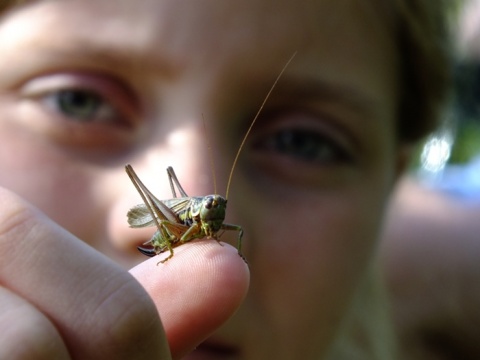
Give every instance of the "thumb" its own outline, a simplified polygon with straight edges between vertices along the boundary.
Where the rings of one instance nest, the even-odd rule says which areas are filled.
[[[173,358],[178,359],[191,351],[233,315],[245,297],[249,286],[249,270],[247,265],[237,252],[235,248],[227,244],[220,245],[214,240],[204,240],[192,242],[180,247],[176,248],[174,257],[164,263],[157,264],[162,258],[155,257],[146,261],[130,270],[131,274],[141,283],[153,300],[159,312],[167,337]]]

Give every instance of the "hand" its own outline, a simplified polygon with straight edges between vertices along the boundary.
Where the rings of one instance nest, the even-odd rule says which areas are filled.
[[[156,267],[157,258],[152,258],[131,270],[131,274],[54,223],[38,211],[8,191],[0,190],[0,329],[0,358],[16,359],[21,358],[49,359],[90,358],[140,359],[149,358],[178,358],[191,350],[234,312],[241,302],[248,287],[248,268],[231,246],[220,246],[214,242],[191,243],[176,249],[174,258]]]

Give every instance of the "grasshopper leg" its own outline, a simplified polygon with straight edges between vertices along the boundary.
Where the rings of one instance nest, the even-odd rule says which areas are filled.
[[[227,224],[223,223],[221,229],[226,230],[238,231],[237,246],[237,250],[240,257],[246,262],[246,260],[241,251],[243,234],[244,232],[242,227],[238,225],[232,224]]]

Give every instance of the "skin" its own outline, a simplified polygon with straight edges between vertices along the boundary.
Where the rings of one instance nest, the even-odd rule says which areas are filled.
[[[392,202],[385,232],[385,240],[382,244],[381,252],[393,304],[395,323],[402,350],[402,359],[478,359],[480,354],[478,339],[480,289],[478,282],[480,271],[478,256],[480,249],[478,238],[480,227],[478,221],[480,214],[480,204],[474,202],[466,203],[460,199],[425,187],[411,179],[405,179],[399,187]]]
[[[359,282],[372,259],[387,197],[400,169],[402,150],[395,141],[396,79],[396,53],[385,23],[387,17],[371,3],[323,1],[301,3],[291,1],[191,2],[145,0],[118,1],[71,0],[67,1],[38,1],[4,15],[0,24],[0,142],[5,150],[0,153],[0,184],[14,193],[2,191],[0,239],[2,302],[14,311],[26,308],[19,320],[3,316],[0,320],[19,329],[0,338],[0,348],[18,349],[51,359],[53,353],[74,357],[165,358],[169,350],[178,359],[208,337],[188,358],[320,358],[328,351]],[[171,198],[165,168],[172,164],[185,190],[192,196],[213,193],[207,139],[211,144],[217,177],[217,192],[224,194],[227,176],[242,137],[278,73],[295,51],[299,52],[274,91],[247,142],[236,169],[229,197],[226,222],[244,226],[243,252],[249,263],[249,269],[229,244],[222,247],[212,240],[196,241],[175,249],[175,257],[157,267],[158,258],[146,260],[135,248],[151,237],[155,229],[128,229],[125,213],[141,200],[123,170],[129,162],[157,198]],[[80,120],[58,106],[60,90],[75,89],[102,97],[100,110]],[[268,145],[280,130],[298,134],[303,129],[314,135],[315,160],[305,157],[299,148],[282,151]],[[223,241],[235,241],[235,233],[223,235]],[[303,143],[312,135],[300,134]]]

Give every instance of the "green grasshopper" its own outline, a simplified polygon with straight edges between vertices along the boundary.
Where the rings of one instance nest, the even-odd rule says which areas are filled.
[[[219,241],[217,235],[220,230],[232,230],[238,232],[237,249],[240,256],[245,260],[241,252],[243,229],[238,225],[224,223],[229,189],[235,167],[241,151],[248,136],[271,93],[285,70],[296,54],[294,53],[283,68],[271,87],[248,129],[239,147],[231,169],[227,185],[225,197],[217,194],[193,197],[189,197],[182,187],[172,167],[167,167],[167,172],[173,197],[172,199],[160,200],[155,197],[142,182],[130,165],[126,165],[125,170],[139,193],[144,203],[131,208],[127,213],[128,223],[133,228],[156,226],[157,230],[151,239],[142,245],[150,245],[154,249],[138,247],[139,251],[148,256],[155,256],[168,250],[171,254],[160,262],[163,263],[173,257],[174,253],[173,248],[195,239],[207,237]],[[176,196],[175,185],[181,196]]]

